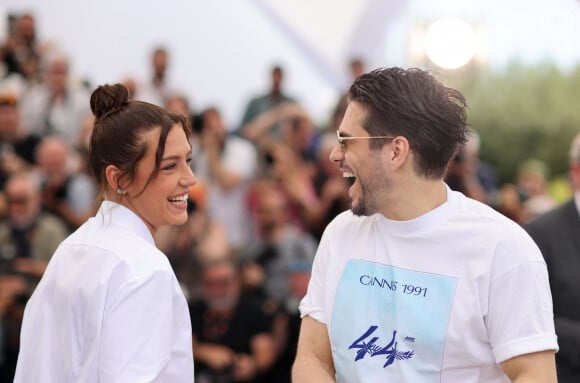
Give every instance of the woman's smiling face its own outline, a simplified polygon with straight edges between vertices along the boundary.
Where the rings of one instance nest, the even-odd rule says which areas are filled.
[[[146,185],[149,178],[155,167],[155,160],[161,129],[154,129],[145,134],[144,138],[147,143],[147,152],[138,164],[134,181],[126,187],[126,195],[122,198],[123,204],[140,216],[153,234],[161,225],[179,225],[185,223],[187,219],[187,200],[189,190],[197,181],[190,168],[191,148],[185,133],[180,124],[175,124],[168,134],[158,174]]]

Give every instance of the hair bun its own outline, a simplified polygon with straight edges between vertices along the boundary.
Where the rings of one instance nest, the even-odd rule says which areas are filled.
[[[129,101],[129,91],[125,85],[118,83],[117,84],[111,85],[106,84],[98,87],[92,93],[90,100],[91,109],[97,120],[101,119],[107,114],[117,111],[121,107]]]

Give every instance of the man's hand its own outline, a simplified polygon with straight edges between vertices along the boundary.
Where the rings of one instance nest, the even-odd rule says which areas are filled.
[[[200,344],[195,351],[196,357],[201,361],[208,365],[212,370],[220,371],[229,367],[233,365],[235,355],[233,351],[229,348],[224,346],[211,344]]]

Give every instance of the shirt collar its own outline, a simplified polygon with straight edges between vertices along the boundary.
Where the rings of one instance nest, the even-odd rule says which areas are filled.
[[[140,217],[127,207],[112,201],[106,200],[102,202],[97,214],[109,220],[114,226],[119,226],[135,233],[154,245],[155,244],[153,236],[147,226]]]

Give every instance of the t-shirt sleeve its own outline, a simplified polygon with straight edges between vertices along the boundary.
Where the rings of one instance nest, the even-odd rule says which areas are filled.
[[[306,295],[301,301],[299,306],[300,314],[302,318],[308,315],[322,323],[328,324],[329,318],[326,317],[325,304],[325,296],[327,280],[326,275],[328,271],[328,263],[330,255],[330,230],[327,229],[322,237],[314,258],[310,279]]]
[[[507,241],[499,246],[494,263],[490,288],[488,315],[486,321],[490,341],[497,364],[519,355],[535,352],[558,349],[554,327],[552,302],[546,265],[537,247],[532,240],[524,239]]]

